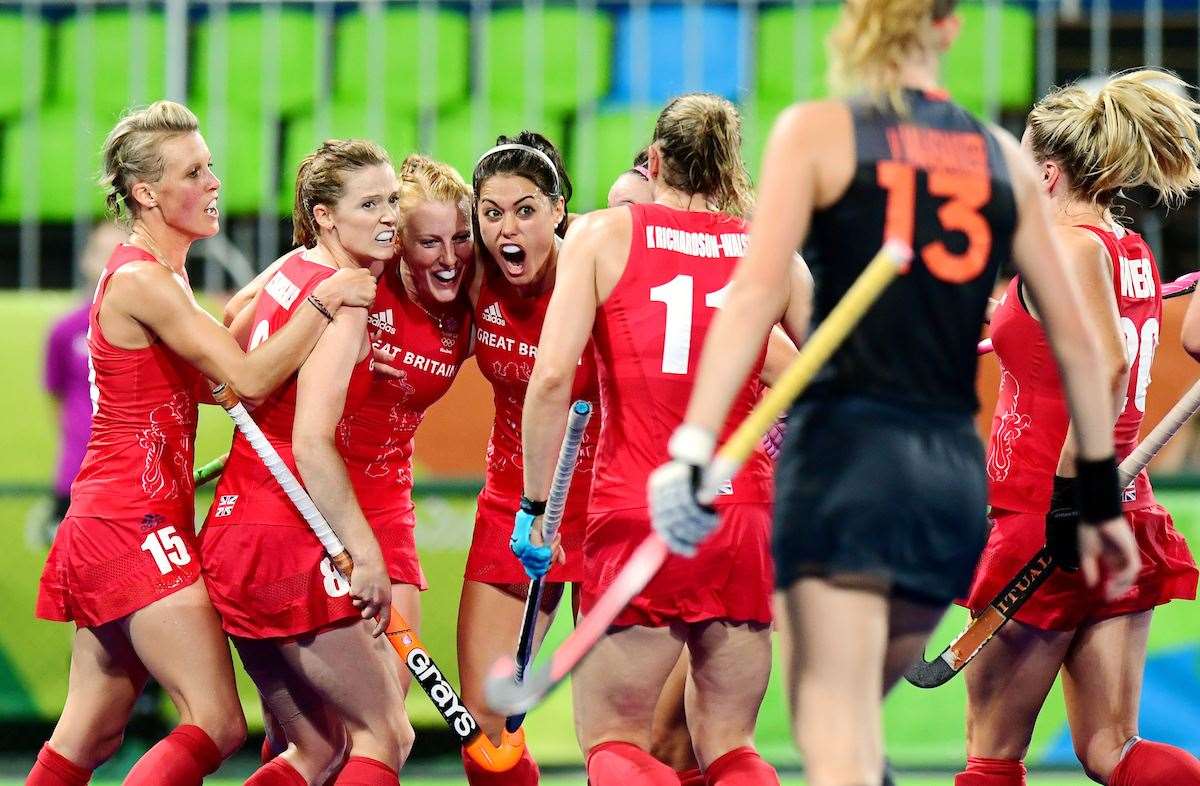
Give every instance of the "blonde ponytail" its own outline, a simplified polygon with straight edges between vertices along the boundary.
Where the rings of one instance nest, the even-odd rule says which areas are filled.
[[[737,109],[728,100],[712,94],[697,93],[676,97],[660,112],[653,135],[663,157],[662,178],[667,185],[688,194],[705,194],[723,212],[740,217],[748,215],[752,206],[750,179],[741,156],[741,120]]]
[[[845,0],[839,22],[830,35],[828,42],[830,62],[829,79],[833,92],[845,95],[861,92],[889,105],[903,115],[906,109],[902,91],[901,74],[905,60],[919,52],[931,50],[938,44],[933,24],[953,13],[958,0]]]
[[[1121,73],[1109,79],[1094,95],[1077,84],[1057,89],[1038,102],[1029,115],[1028,130],[1031,146],[1037,161],[1054,160],[1068,173],[1073,192],[1082,199],[1107,207],[1120,190],[1144,184],[1154,189],[1168,206],[1178,206],[1200,183],[1200,137],[1196,131],[1200,118],[1200,104],[1187,97],[1188,85],[1172,73],[1146,69]]]

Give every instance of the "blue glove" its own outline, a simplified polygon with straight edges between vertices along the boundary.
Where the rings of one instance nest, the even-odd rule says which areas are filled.
[[[521,562],[526,573],[532,580],[541,579],[549,570],[552,562],[553,552],[549,545],[535,546],[530,539],[533,522],[538,518],[525,511],[521,510],[516,513],[513,532],[510,538],[510,549]]]

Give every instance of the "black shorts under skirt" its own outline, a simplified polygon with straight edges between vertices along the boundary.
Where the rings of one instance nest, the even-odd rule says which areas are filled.
[[[792,411],[776,474],[773,550],[777,588],[787,588],[802,577],[822,577],[838,585],[863,587],[927,604],[944,605],[965,594],[987,537],[987,490],[982,447],[968,414],[918,412],[893,403],[862,397],[831,397],[800,401]]]

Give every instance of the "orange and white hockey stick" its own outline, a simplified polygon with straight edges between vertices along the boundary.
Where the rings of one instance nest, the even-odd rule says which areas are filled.
[[[434,704],[452,733],[458,738],[468,756],[484,769],[494,772],[507,772],[521,759],[525,748],[523,728],[513,733],[503,731],[501,744],[497,747],[489,739],[431,657],[416,633],[392,605],[390,621],[385,633],[389,642]],[[348,580],[354,568],[351,556],[290,469],[267,439],[231,388],[222,384],[213,389],[213,397],[227,412],[320,541],[335,568]]]
[[[1058,567],[1047,547],[1037,552],[993,599],[980,615],[972,619],[964,630],[933,660],[927,661],[922,657],[905,674],[906,680],[917,687],[929,689],[945,684],[962,670],[1033,595]],[[1200,382],[1196,382],[1159,423],[1120,464],[1118,471],[1121,484],[1126,485],[1134,479],[1168,440],[1200,409]]]

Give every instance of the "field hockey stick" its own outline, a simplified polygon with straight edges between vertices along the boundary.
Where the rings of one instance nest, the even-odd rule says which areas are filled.
[[[193,476],[195,488],[201,487],[211,482],[220,476],[224,468],[229,456],[228,451],[194,470]]]
[[[1162,299],[1170,299],[1190,294],[1195,291],[1200,280],[1200,271],[1196,271],[1178,278],[1162,286]],[[993,351],[992,339],[988,338],[980,341],[977,346],[977,354],[982,355],[987,354]]]
[[[393,605],[385,634],[389,642],[434,704],[452,733],[458,738],[468,756],[491,773],[509,771],[520,759],[525,749],[523,728],[511,735],[504,731],[500,746],[494,746],[431,657],[416,633]],[[348,582],[354,567],[351,556],[290,469],[264,435],[231,388],[222,384],[213,389],[214,399],[224,408],[317,537],[334,566]]]
[[[559,528],[583,436],[592,413],[591,403],[580,399],[571,406],[567,426],[546,504],[545,514],[542,525],[543,543],[551,546]],[[515,659],[515,682],[519,684],[523,681],[525,671],[532,658],[537,618],[543,592],[544,579],[540,577],[530,582]],[[523,723],[525,713],[517,713],[506,718],[506,730],[514,733]]]
[[[1058,567],[1048,548],[1043,547],[1022,567],[1014,577],[992,600],[980,615],[970,620],[965,629],[932,662],[921,658],[905,674],[906,681],[920,688],[934,688],[946,683],[962,670],[1033,595]],[[1196,382],[1156,426],[1120,464],[1118,472],[1122,487],[1126,486],[1138,475],[1161,448],[1200,408],[1200,382]]]
[[[705,475],[705,485],[715,488],[734,474],[780,415],[802,391],[893,279],[906,269],[911,259],[911,248],[893,241],[885,244],[834,308],[815,331],[782,375],[718,452]],[[578,620],[576,628],[555,651],[549,660],[519,684],[514,681],[515,663],[512,658],[500,659],[491,670],[485,687],[488,704],[500,713],[513,714],[527,711],[536,705],[571,672],[604,635],[615,618],[653,577],[668,556],[668,546],[653,531],[635,550],[624,567],[588,613]]]

